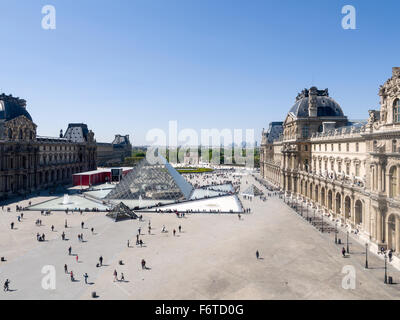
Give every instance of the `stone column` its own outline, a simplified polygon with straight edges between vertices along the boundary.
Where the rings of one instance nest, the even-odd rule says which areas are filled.
[[[382,190],[382,167],[380,163],[378,163],[377,168],[377,176],[378,186],[378,190],[376,191],[381,192]]]
[[[400,194],[400,165],[399,166],[398,164],[397,169],[397,194],[396,194],[399,198]],[[396,250],[398,250],[397,247]]]
[[[376,209],[376,236],[378,244],[379,245],[382,241],[382,216],[379,210],[380,209]]]
[[[396,253],[399,253],[400,251],[400,217],[396,215],[395,218],[395,245]]]

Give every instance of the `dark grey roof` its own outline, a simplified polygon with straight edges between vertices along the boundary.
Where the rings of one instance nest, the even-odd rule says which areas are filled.
[[[305,89],[296,97],[296,103],[292,107],[289,112],[298,118],[307,118],[309,115],[308,107],[309,109],[309,93],[312,89],[315,93],[315,97],[317,108],[317,117],[344,117],[344,114],[339,104],[333,99],[329,97],[327,89],[323,90],[319,90],[314,87],[309,90]]]
[[[64,136],[64,138],[65,138],[74,142],[80,143],[88,141],[87,140],[87,139],[89,131],[87,125],[82,123],[73,123],[69,124],[66,132]]]
[[[269,127],[266,133],[266,135],[268,143],[272,143],[275,140],[279,138],[279,137],[283,132],[283,122],[271,122],[269,125]]]
[[[10,95],[1,94],[0,97],[0,120],[4,120],[7,121],[11,120],[20,116],[24,116],[30,120],[32,121],[32,119],[30,115],[26,109],[26,101],[22,99],[17,98]]]

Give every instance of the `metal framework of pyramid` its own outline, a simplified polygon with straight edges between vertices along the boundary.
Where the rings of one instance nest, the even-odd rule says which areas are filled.
[[[158,156],[157,162],[156,164],[152,164],[145,158],[129,173],[125,176],[117,186],[107,195],[106,199],[137,200],[171,200],[176,201],[185,200],[189,200],[194,188],[169,164],[165,158]]]
[[[263,194],[263,192],[256,187],[257,186],[252,185],[250,186],[246,189],[246,190],[242,192],[243,195],[254,196],[262,196]]]
[[[129,219],[137,219],[138,217],[135,212],[123,203],[121,201],[121,203],[115,206],[106,216],[112,219],[116,222]]]

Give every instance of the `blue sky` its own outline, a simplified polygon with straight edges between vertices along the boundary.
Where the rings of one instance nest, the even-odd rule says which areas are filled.
[[[115,133],[130,134],[136,145],[145,144],[145,133],[152,128],[167,128],[169,120],[177,120],[179,129],[192,128],[196,130],[211,128],[254,129],[258,141],[262,129],[271,121],[283,120],[300,90],[315,85],[322,89],[329,88],[331,96],[340,103],[346,115],[351,119],[367,118],[369,109],[379,107],[378,87],[391,76],[391,67],[400,65],[399,17],[400,2],[396,0],[388,1],[284,0],[280,1],[252,0],[147,0],[80,1],[50,0],[44,1],[0,0],[1,74],[0,91],[24,98],[40,135],[55,135],[70,122],[86,122],[95,133],[97,141],[111,141]],[[352,4],[357,9],[357,30],[344,30],[341,26],[342,6]],[[47,4],[54,5],[57,13],[56,30],[41,29],[42,7]]]

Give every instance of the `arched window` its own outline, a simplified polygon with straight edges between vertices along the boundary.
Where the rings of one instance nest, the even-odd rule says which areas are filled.
[[[394,123],[400,123],[400,99],[396,99],[394,103],[393,110],[393,119]]]
[[[390,189],[389,191],[390,197],[394,197],[397,196],[397,167],[395,166],[390,169],[389,177]]]

